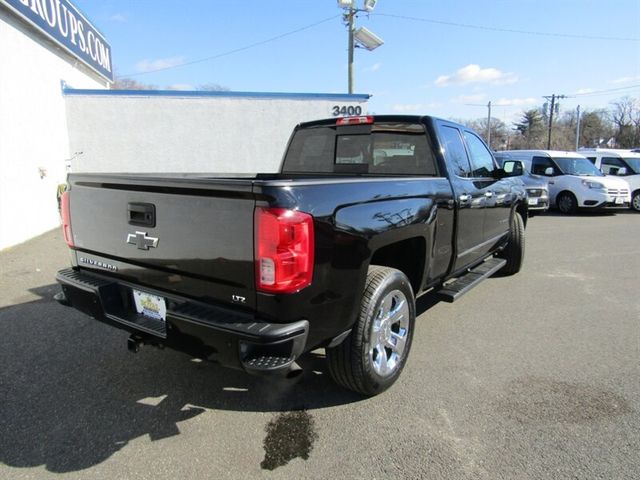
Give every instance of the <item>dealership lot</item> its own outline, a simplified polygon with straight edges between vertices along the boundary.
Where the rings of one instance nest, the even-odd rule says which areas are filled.
[[[526,263],[520,275],[487,280],[454,304],[437,303],[429,296],[420,299],[417,329],[409,362],[397,385],[381,396],[366,400],[338,388],[329,378],[319,350],[300,362],[306,373],[294,381],[269,381],[194,361],[179,353],[146,348],[134,356],[126,350],[127,334],[98,323],[53,302],[55,271],[68,265],[66,246],[57,230],[0,254],[0,478],[136,478],[524,478],[639,478],[637,455],[640,448],[640,301],[638,294],[640,214],[623,213],[615,215],[542,216],[529,220]]]

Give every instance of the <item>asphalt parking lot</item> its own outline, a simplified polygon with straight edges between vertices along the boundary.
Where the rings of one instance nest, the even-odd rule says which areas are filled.
[[[527,231],[527,258],[521,274],[489,279],[453,304],[438,303],[428,296],[419,300],[420,315],[409,362],[398,384],[377,398],[363,399],[332,384],[319,350],[301,361],[305,373],[293,381],[268,381],[193,360],[181,354],[147,347],[135,356],[126,350],[127,334],[98,323],[53,302],[55,271],[68,265],[67,249],[57,230],[0,254],[0,478],[129,478],[133,479],[198,478],[215,479],[262,478],[595,479],[640,478],[640,335],[639,256],[640,214],[626,213],[614,215],[543,216],[531,219]]]

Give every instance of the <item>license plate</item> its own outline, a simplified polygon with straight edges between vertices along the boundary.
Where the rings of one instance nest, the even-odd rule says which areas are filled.
[[[136,310],[140,314],[157,320],[166,321],[166,304],[165,299],[159,296],[139,291],[134,289],[133,294]]]
[[[624,201],[623,197],[616,197],[615,200],[615,204],[623,204],[624,202]]]
[[[538,198],[529,198],[528,200],[528,204],[531,205],[538,205]]]

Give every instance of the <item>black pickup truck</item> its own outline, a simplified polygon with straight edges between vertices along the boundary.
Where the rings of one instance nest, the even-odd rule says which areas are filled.
[[[56,299],[110,325],[129,331],[128,347],[136,352],[142,344],[164,346],[254,374],[295,375],[300,372],[296,360],[305,352],[324,346],[332,378],[344,387],[369,396],[387,389],[399,376],[409,354],[416,315],[415,296],[431,290],[450,302],[499,269],[504,275],[518,272],[523,262],[527,201],[521,182],[505,173],[478,135],[462,125],[427,116],[383,116],[343,117],[306,123],[296,126],[278,174],[224,177],[204,174],[71,174],[61,203],[65,240],[71,249],[72,267],[58,272],[57,280],[63,288]]]

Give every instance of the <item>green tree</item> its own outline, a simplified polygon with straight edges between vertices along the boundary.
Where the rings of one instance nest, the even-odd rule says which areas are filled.
[[[512,148],[543,148],[545,128],[545,124],[539,109],[531,109],[523,112],[521,120],[514,124],[516,135],[512,142]]]
[[[580,141],[579,143],[581,147],[597,147],[605,144],[613,137],[614,133],[612,126],[608,119],[608,112],[605,110],[586,111],[581,115],[580,134]]]

